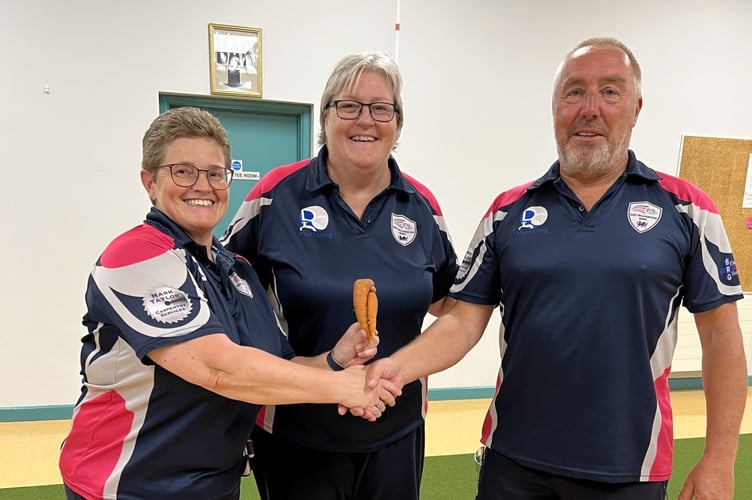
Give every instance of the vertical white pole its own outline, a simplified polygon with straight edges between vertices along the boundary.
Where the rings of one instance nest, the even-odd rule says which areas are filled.
[[[398,61],[399,50],[399,46],[400,22],[400,10],[401,12],[400,0],[395,0],[395,13],[394,36],[394,48],[393,57],[396,63]]]

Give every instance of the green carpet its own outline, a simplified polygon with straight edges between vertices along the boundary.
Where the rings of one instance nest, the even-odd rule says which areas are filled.
[[[477,468],[472,454],[434,457],[426,458],[422,489],[421,500],[473,500],[476,492]],[[669,483],[669,499],[676,499],[691,468],[700,456],[704,442],[703,438],[677,440],[675,444],[674,471],[673,479]],[[740,435],[739,451],[736,464],[735,500],[748,500],[752,495],[752,434]],[[0,489],[0,500],[64,500],[65,497],[61,485]],[[259,500],[252,478],[243,478],[241,500]]]

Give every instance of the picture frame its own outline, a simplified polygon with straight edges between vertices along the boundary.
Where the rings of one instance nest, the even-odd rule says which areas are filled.
[[[262,32],[259,28],[210,23],[209,27],[210,93],[215,94],[241,96],[257,98],[262,98]]]

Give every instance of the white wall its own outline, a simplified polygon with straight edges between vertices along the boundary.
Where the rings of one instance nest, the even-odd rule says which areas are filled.
[[[503,189],[540,175],[556,157],[551,118],[551,94],[554,72],[566,50],[589,36],[617,36],[631,47],[642,65],[644,105],[631,143],[639,158],[654,168],[673,174],[677,172],[682,134],[752,138],[752,94],[747,90],[752,79],[752,64],[748,63],[752,40],[748,26],[752,16],[752,3],[741,1],[682,1],[652,2],[648,0],[606,5],[590,0],[575,5],[552,0],[529,2],[479,0],[444,2],[441,8],[431,9],[423,2],[402,1],[401,10],[402,25],[398,57],[407,84],[404,93],[408,115],[397,156],[403,168],[427,182],[441,202],[460,256],[493,197]],[[431,387],[493,385],[498,367],[493,356],[498,355],[498,316],[496,312],[481,343],[458,365],[431,378]],[[675,370],[696,371],[700,370],[697,336],[690,314],[682,315],[679,347]],[[752,310],[740,306],[747,345],[752,334]]]
[[[194,3],[173,0],[114,3],[94,1],[0,0],[0,94],[4,99],[0,139],[5,165],[0,171],[0,184],[5,192],[5,236],[0,255],[4,264],[0,341],[0,407],[73,404],[79,387],[78,358],[85,279],[95,258],[112,237],[139,222],[149,206],[138,180],[141,135],[158,111],[158,92],[209,93],[207,26],[209,22],[259,27],[263,30],[264,99],[316,103],[332,65],[342,56],[355,50],[382,50],[397,56],[405,79],[406,121],[397,157],[403,169],[428,184],[442,203],[458,253],[462,255],[479,218],[498,191],[539,175],[555,158],[550,112],[551,82],[558,62],[570,47],[587,36],[614,35],[630,45],[642,63],[645,104],[632,143],[640,158],[655,168],[675,174],[682,134],[751,137],[752,95],[747,89],[752,78],[752,39],[748,30],[752,4],[743,0],[635,2],[607,5],[591,0],[574,5],[556,1],[520,2],[492,0],[457,1],[403,0],[399,5],[401,28],[397,45],[393,28],[398,3],[354,0]],[[459,365],[431,378],[431,387],[493,386],[497,364],[497,315],[482,342]]]

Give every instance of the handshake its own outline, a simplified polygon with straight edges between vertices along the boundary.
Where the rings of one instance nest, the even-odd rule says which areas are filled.
[[[337,368],[339,379],[337,385],[338,412],[341,416],[348,412],[353,415],[371,421],[377,420],[384,412],[387,406],[393,407],[401,394],[404,383],[397,363],[389,358],[383,358],[364,367],[364,363],[375,357],[379,340],[377,333],[370,341],[366,330],[358,323],[353,323],[328,355],[329,364]],[[338,360],[348,360],[343,363]]]
[[[343,415],[349,411],[352,415],[374,421],[380,417],[388,406],[393,407],[397,398],[401,393],[404,382],[395,363],[390,358],[385,358],[365,367],[364,363],[373,358],[376,354],[379,341],[376,325],[378,302],[374,282],[370,279],[356,279],[353,286],[353,307],[358,322],[351,325],[334,348],[327,354],[327,361],[330,367],[336,370],[345,369],[355,384],[350,388],[356,392],[347,396],[348,400],[339,402],[338,412]],[[348,360],[344,364],[339,360]],[[357,394],[358,387],[361,392]]]

